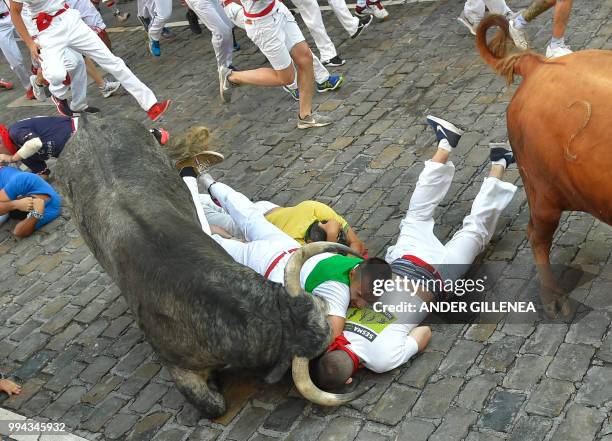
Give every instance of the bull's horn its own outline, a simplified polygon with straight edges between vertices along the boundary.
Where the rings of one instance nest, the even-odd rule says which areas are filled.
[[[303,246],[293,253],[285,268],[284,277],[285,286],[286,290],[291,297],[296,297],[302,294],[300,282],[300,270],[305,261],[314,256],[326,252],[343,252],[357,256],[362,257],[359,253],[344,245],[338,243],[326,242],[313,242]]]
[[[326,392],[318,388],[311,380],[309,370],[309,359],[295,356],[293,360],[292,367],[292,373],[294,384],[303,397],[314,403],[324,406],[340,406],[358,398],[370,389],[369,387],[361,388],[346,394],[338,394]]]

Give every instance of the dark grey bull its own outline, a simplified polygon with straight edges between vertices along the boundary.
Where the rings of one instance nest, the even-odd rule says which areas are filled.
[[[180,391],[210,418],[225,412],[225,400],[210,377],[214,370],[228,366],[237,369],[250,369],[268,373],[267,381],[279,380],[296,356],[293,370],[296,385],[307,398],[322,404],[337,405],[354,398],[356,394],[342,395],[328,394],[317,389],[310,380],[307,360],[318,356],[329,343],[330,329],[326,321],[324,303],[312,296],[302,295],[295,277],[286,290],[280,285],[270,282],[248,268],[238,264],[215,242],[201,230],[190,194],[165,154],[143,125],[132,120],[89,117],[81,122],[79,129],[64,149],[57,170],[63,193],[71,204],[77,226],[90,250],[122,292],[140,328],[171,374]],[[300,262],[294,262],[291,267],[299,271]],[[303,251],[299,261],[307,257]]]

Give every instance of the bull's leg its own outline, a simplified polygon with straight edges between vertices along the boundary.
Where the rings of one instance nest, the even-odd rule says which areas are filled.
[[[166,366],[174,380],[177,387],[182,394],[195,406],[202,411],[205,416],[209,418],[217,417],[225,413],[226,407],[225,398],[217,391],[217,387],[213,380],[211,386],[207,383],[212,380],[211,376],[212,368],[198,373],[180,368],[175,366]]]
[[[540,293],[541,299],[546,315],[552,318],[556,317],[557,311],[557,302],[561,301],[560,305],[564,305],[561,298],[564,295],[559,287],[550,265],[550,254],[554,233],[558,225],[561,214],[561,210],[552,204],[544,201],[540,198],[534,201],[530,199],[530,204],[531,215],[527,230],[528,237],[531,244],[540,279],[540,285],[541,289]]]

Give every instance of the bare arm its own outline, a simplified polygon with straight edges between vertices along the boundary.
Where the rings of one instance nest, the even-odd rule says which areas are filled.
[[[332,330],[332,340],[333,340],[337,337],[343,333],[345,322],[345,318],[343,317],[338,316],[334,315],[330,315],[327,317],[329,323]]]
[[[30,51],[32,58],[36,60],[36,61],[40,61],[39,49],[40,49],[39,45],[36,43],[34,41],[27,30],[21,14],[23,8],[23,4],[10,0],[10,15],[13,23],[17,32]]]
[[[17,210],[24,212],[32,211],[33,206],[33,199],[30,197],[24,198],[17,200],[10,200],[10,199],[4,190],[0,190],[0,215],[3,215],[10,212],[10,211]]]
[[[362,241],[358,237],[351,227],[349,225],[346,235],[346,239],[350,248],[362,255],[367,254],[367,249]]]
[[[18,223],[13,231],[14,235],[18,237],[28,237],[35,231],[36,223],[40,220],[34,217],[30,217],[23,220]],[[38,195],[34,200],[33,205],[33,209],[39,213],[44,215],[45,203],[45,199],[48,199],[48,196]]]

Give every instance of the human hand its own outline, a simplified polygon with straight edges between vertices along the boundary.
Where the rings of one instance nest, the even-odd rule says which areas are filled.
[[[33,198],[31,197],[25,197],[14,201],[15,210],[16,209],[23,212],[27,212],[32,211],[33,207],[34,209]]]
[[[21,386],[9,380],[5,379],[0,379],[0,391],[6,392],[9,396],[13,395],[13,394],[17,395],[21,393]]]
[[[39,64],[41,63],[42,59],[40,55],[40,45],[33,41],[29,48],[31,56],[31,58],[37,62]]]
[[[5,164],[11,163],[13,162],[12,157],[12,155],[4,154],[0,154],[0,163]]]

